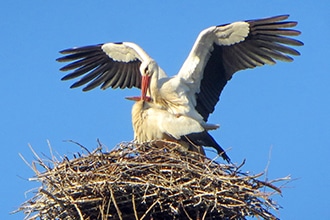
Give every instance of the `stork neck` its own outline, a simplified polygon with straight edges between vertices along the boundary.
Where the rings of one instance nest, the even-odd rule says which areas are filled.
[[[160,99],[159,89],[158,84],[159,70],[156,71],[152,74],[149,86],[149,92],[151,97],[154,102],[158,102],[156,101]]]

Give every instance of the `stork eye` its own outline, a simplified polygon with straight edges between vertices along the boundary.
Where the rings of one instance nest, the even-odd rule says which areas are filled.
[[[145,69],[145,73],[146,75],[150,75],[150,70],[149,72],[148,65]]]

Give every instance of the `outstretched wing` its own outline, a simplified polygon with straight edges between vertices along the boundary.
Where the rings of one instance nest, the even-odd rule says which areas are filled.
[[[59,52],[66,55],[56,60],[60,62],[72,62],[60,69],[62,71],[74,70],[72,72],[62,78],[62,80],[68,80],[82,76],[79,80],[72,85],[71,88],[78,87],[87,84],[83,89],[83,91],[87,91],[101,85],[101,89],[105,89],[109,87],[116,88],[130,88],[134,87],[141,88],[141,81],[142,73],[140,67],[142,63],[151,60],[150,56],[140,47],[134,43],[126,42],[119,43],[112,43],[100,44],[92,46],[78,47],[61,51]]]
[[[213,112],[222,91],[227,82],[232,76],[237,71],[267,64],[276,64],[275,60],[290,61],[294,60],[288,55],[300,55],[299,52],[288,46],[298,46],[303,45],[303,43],[287,36],[296,36],[300,34],[300,31],[289,29],[296,26],[297,22],[285,21],[289,16],[287,15],[283,15],[262,19],[250,20],[223,25],[210,27],[202,31],[199,35],[188,57],[179,72],[178,76],[184,78],[196,96],[196,109],[203,117],[206,122],[209,114]]]

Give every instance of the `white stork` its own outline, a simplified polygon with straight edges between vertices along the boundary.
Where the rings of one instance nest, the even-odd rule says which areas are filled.
[[[64,56],[56,60],[62,62],[73,62],[60,69],[63,71],[74,70],[62,78],[62,81],[82,76],[71,88],[78,87],[87,84],[82,91],[87,91],[99,86],[103,89],[111,88],[129,88],[136,87],[141,89],[143,100],[147,94],[151,97],[152,101],[176,116],[185,116],[195,119],[207,130],[217,128],[217,125],[207,124],[209,114],[213,112],[218,101],[220,94],[227,82],[232,76],[237,71],[267,64],[275,64],[275,60],[290,61],[294,60],[288,55],[300,55],[298,51],[287,45],[300,46],[304,43],[290,37],[299,35],[300,31],[289,29],[296,26],[297,22],[287,21],[288,15],[283,15],[268,18],[236,22],[229,24],[209,27],[200,33],[189,55],[176,76],[168,77],[153,59],[139,46],[131,42],[111,43],[100,44],[92,46],[78,47],[61,51]]]
[[[134,132],[134,138],[139,144],[149,140],[167,140],[177,142],[186,149],[206,155],[202,147],[203,146],[212,147],[217,150],[217,153],[222,156],[225,161],[230,162],[230,159],[226,153],[222,148],[207,131],[197,120],[185,115],[178,116],[171,113],[162,106],[149,100],[148,97],[127,97],[127,99],[136,101],[132,109],[132,121]]]

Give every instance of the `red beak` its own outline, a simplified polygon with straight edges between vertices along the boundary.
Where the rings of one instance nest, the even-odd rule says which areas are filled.
[[[139,96],[132,96],[130,97],[124,97],[128,100],[135,101],[139,101],[143,99]],[[150,102],[152,101],[150,97],[146,96],[145,100],[143,101]]]
[[[146,100],[147,98],[147,91],[149,87],[150,80],[150,76],[144,75],[142,76],[141,89],[141,98],[142,100]]]
[[[140,101],[141,99],[141,97],[137,96],[134,96],[130,97],[124,97],[127,99],[133,101]]]
[[[144,75],[142,76],[141,85],[141,97],[137,96],[131,97],[127,97],[125,98],[129,100],[136,101],[142,100],[144,101],[151,102],[151,97],[148,97],[147,95],[147,91],[149,87],[150,80],[150,76]]]

